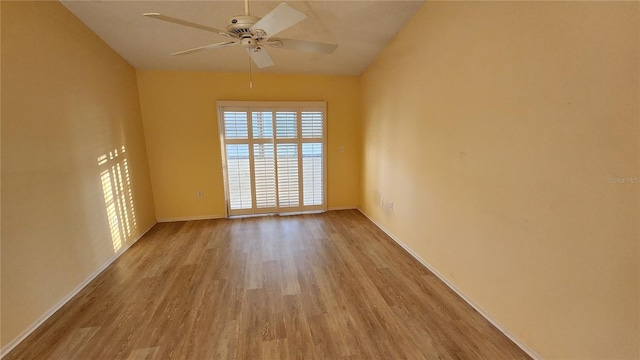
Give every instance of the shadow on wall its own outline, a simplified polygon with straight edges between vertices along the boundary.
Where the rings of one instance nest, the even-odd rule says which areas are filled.
[[[122,146],[120,150],[116,149],[98,157],[98,164],[101,170],[100,175],[104,196],[106,211],[108,217],[114,253],[121,249],[125,242],[129,240],[137,225],[130,178],[125,146]]]

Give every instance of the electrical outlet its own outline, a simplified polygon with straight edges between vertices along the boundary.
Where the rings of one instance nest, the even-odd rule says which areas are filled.
[[[393,204],[393,202],[389,202],[388,205],[389,210],[392,211],[393,211],[394,202]]]
[[[203,198],[203,192],[201,191],[197,191],[196,195],[197,197],[198,198]]]
[[[383,206],[384,204],[384,200],[381,196],[380,201],[380,205]]]

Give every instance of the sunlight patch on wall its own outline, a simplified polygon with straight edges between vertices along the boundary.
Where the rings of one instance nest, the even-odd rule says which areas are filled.
[[[98,164],[100,168],[104,168],[100,175],[104,195],[104,199],[107,213],[114,251],[118,251],[129,238],[137,226],[130,175],[127,160],[125,156],[126,151],[125,146],[121,146],[120,150],[116,149],[98,157]]]

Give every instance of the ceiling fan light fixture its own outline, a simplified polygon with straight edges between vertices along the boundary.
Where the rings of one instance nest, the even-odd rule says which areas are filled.
[[[258,41],[251,37],[246,37],[241,39],[241,46],[248,49],[252,49],[257,47],[258,45]]]

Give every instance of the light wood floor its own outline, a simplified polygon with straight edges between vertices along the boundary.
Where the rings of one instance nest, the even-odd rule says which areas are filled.
[[[463,359],[476,358],[499,359],[529,358],[524,353],[420,264],[357,211],[349,210],[312,215],[181,222],[158,224],[81,292],[8,355],[6,359],[394,359]]]

